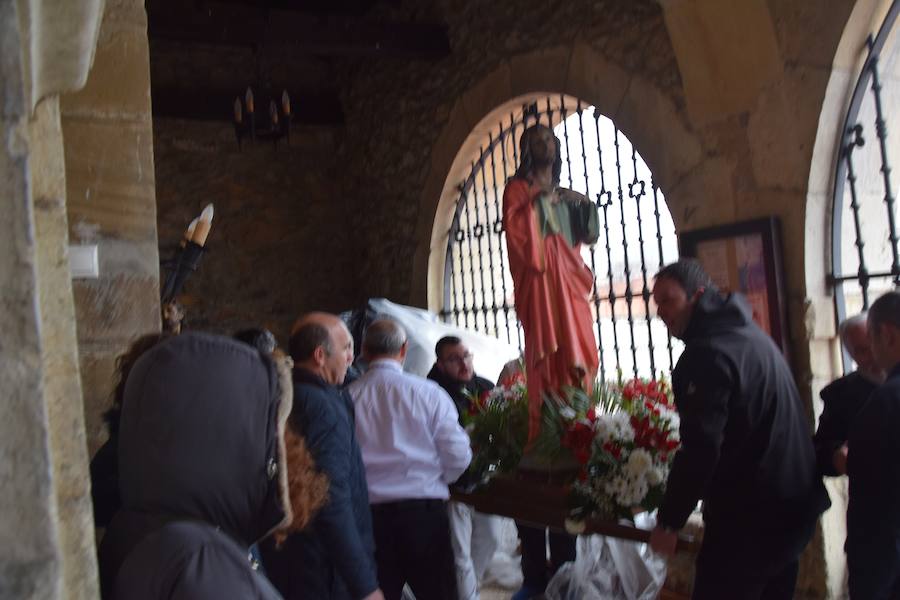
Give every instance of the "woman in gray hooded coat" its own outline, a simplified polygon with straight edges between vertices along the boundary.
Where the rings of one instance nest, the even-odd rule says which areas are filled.
[[[325,498],[327,483],[315,470],[301,440],[286,426],[292,403],[289,358],[272,358],[242,343],[219,336],[190,332],[163,342],[141,357],[128,375],[120,425],[119,459],[122,508],[113,519],[99,549],[103,598],[138,600],[230,598],[272,599],[281,597],[248,559],[248,546],[278,530],[287,531],[302,527]],[[298,458],[288,471],[287,454]]]

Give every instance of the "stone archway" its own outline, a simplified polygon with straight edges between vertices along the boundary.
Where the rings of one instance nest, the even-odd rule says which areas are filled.
[[[417,244],[414,257],[412,299],[414,304],[427,306],[427,298],[434,297],[442,282],[429,279],[429,273],[441,273],[447,239],[446,234],[458,195],[456,186],[463,180],[478,143],[510,105],[521,104],[521,98],[536,94],[563,93],[583,99],[617,122],[624,133],[641,150],[642,156],[667,194],[667,200],[677,227],[686,215],[687,200],[709,184],[710,170],[704,166],[700,140],[690,131],[685,114],[673,101],[642,76],[630,74],[581,41],[512,57],[468,89],[454,104],[447,124],[432,148],[428,175],[419,198],[419,219],[416,230]]]
[[[842,374],[839,356],[839,343],[836,337],[834,297],[828,278],[831,269],[832,215],[836,165],[840,158],[845,116],[865,57],[866,37],[876,32],[891,4],[891,0],[858,0],[844,28],[833,61],[818,122],[810,166],[805,208],[804,274],[808,307],[806,323],[808,330],[810,370],[815,413],[820,413],[822,407],[817,395],[823,386]],[[825,482],[832,500],[832,508],[823,515],[822,524],[827,583],[828,590],[837,598],[846,593],[846,557],[843,546],[846,535],[847,482],[845,478],[826,478]]]

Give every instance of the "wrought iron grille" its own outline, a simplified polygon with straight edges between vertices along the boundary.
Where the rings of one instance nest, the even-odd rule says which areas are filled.
[[[639,153],[612,120],[579,100],[566,96],[550,96],[527,103],[497,124],[485,139],[465,181],[459,185],[459,198],[448,237],[445,266],[442,319],[457,325],[491,335],[523,348],[524,336],[514,310],[513,284],[509,269],[502,218],[502,199],[505,183],[518,166],[518,140],[524,128],[539,122],[552,127],[561,141],[562,172],[560,184],[584,193],[596,203],[602,229],[597,244],[583,249],[583,256],[595,275],[591,303],[600,361],[600,377],[606,379],[621,374],[654,377],[661,371],[671,369],[683,346],[669,336],[664,324],[656,318],[651,295],[652,278],[661,266],[678,258],[674,226],[665,199]]]
[[[839,160],[836,165],[833,196],[832,245],[832,280],[838,322],[867,308],[878,295],[900,284],[900,250],[897,232],[898,209],[894,194],[895,189],[889,157],[899,151],[898,140],[888,141],[888,124],[894,125],[892,108],[900,91],[900,83],[896,77],[898,53],[892,38],[887,53],[886,48],[900,9],[900,0],[894,0],[876,36],[867,39],[865,60],[854,90],[844,123]],[[850,370],[851,360],[845,349],[843,355],[844,370]],[[887,73],[888,89],[883,88],[883,73]],[[849,207],[850,220],[844,218],[844,207]]]

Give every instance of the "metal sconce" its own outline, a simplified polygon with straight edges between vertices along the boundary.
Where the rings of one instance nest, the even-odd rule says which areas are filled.
[[[271,140],[276,147],[278,140],[284,137],[290,145],[290,134],[291,112],[290,98],[286,90],[282,91],[280,107],[274,100],[270,100],[268,113],[268,128],[258,128],[254,97],[252,90],[249,86],[245,92],[243,104],[240,97],[235,98],[233,106],[233,120],[237,142],[240,150],[244,138],[249,137],[250,141],[263,140]]]

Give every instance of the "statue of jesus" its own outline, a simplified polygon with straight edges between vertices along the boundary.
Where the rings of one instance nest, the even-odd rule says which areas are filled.
[[[594,276],[580,255],[581,243],[594,243],[599,235],[599,221],[596,208],[584,195],[558,186],[561,169],[560,143],[549,127],[535,124],[524,131],[520,140],[520,166],[507,183],[503,197],[503,219],[511,272],[514,284],[515,308],[525,334],[524,360],[529,402],[529,441],[538,435],[544,393],[558,392],[562,386],[575,386],[590,390],[598,369],[598,349],[592,329],[593,320],[589,303]]]

